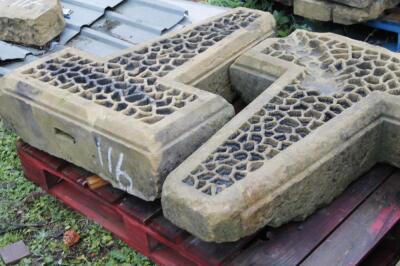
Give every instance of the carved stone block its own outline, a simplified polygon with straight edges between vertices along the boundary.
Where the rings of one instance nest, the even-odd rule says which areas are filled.
[[[273,34],[274,20],[271,14],[247,9],[237,9],[205,22],[165,36],[157,40],[125,50],[107,58],[98,58],[74,49],[68,49],[36,61],[4,77],[0,83],[0,113],[4,120],[28,143],[51,154],[64,159],[95,173],[111,182],[114,186],[146,200],[153,200],[159,197],[165,176],[229,120],[234,114],[233,108],[220,94],[228,98],[234,93],[228,86],[223,87],[222,71],[228,72],[228,65],[248,47]]]
[[[253,101],[168,176],[163,188],[162,201],[164,215],[174,223],[204,240],[218,242],[234,241],[255,232],[266,225],[276,227],[292,220],[302,220],[321,206],[328,203],[342,192],[351,182],[378,162],[387,162],[400,167],[400,56],[383,48],[371,45],[333,34],[314,33],[298,30],[286,38],[266,40],[243,55],[232,65],[231,70],[240,86],[235,86],[246,98]],[[259,85],[263,79],[267,82],[262,93]],[[254,98],[254,83],[261,94]],[[271,77],[276,77],[271,86]]]
[[[0,40],[27,45],[38,46],[43,46],[59,35],[64,30],[65,24],[62,9],[59,0],[0,0]]]

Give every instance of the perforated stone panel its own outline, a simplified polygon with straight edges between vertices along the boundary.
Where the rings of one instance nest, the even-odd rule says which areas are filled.
[[[159,121],[168,115],[183,107],[197,98],[194,94],[175,88],[169,88],[157,82],[159,78],[165,76],[178,67],[183,65],[190,59],[202,53],[237,30],[246,27],[259,17],[257,13],[245,11],[238,12],[224,16],[208,23],[194,28],[189,31],[175,35],[170,38],[160,40],[144,47],[111,59],[104,63],[95,62],[81,56],[68,53],[40,64],[23,72],[30,77],[79,95],[84,98],[106,107],[151,124]]]
[[[115,186],[147,200],[152,200],[159,197],[162,183],[168,173],[234,115],[233,107],[220,96],[193,87],[192,83],[211,73],[217,67],[236,57],[255,42],[268,37],[272,34],[274,23],[273,17],[268,13],[244,9],[236,9],[216,18],[139,46],[125,50],[108,58],[97,58],[74,49],[67,49],[18,70],[7,76],[1,84],[0,113],[12,128],[26,141],[32,145],[83,167],[107,179]]]
[[[238,59],[233,68],[246,69],[247,73],[262,73],[280,76],[272,86],[267,89],[246,108],[187,160],[169,175],[164,186],[163,207],[166,217],[187,230],[206,240],[219,242],[236,240],[266,225],[278,226],[292,219],[307,216],[317,207],[328,202],[339,193],[355,178],[378,161],[387,161],[386,155],[382,154],[378,145],[385,141],[383,136],[389,132],[381,132],[382,118],[387,116],[389,101],[397,104],[400,91],[400,56],[386,50],[332,34],[322,34],[297,31],[287,38],[267,40]],[[240,87],[241,95],[251,94],[252,87]],[[396,165],[400,162],[397,158],[389,160]],[[249,74],[252,78],[258,74]],[[396,119],[400,114],[395,112]],[[386,148],[382,152],[388,152]]]
[[[55,87],[66,90],[105,107],[150,124],[155,123],[191,102],[196,100],[197,96],[191,93],[180,90],[176,88],[169,88],[161,84],[156,83],[157,79],[151,71],[140,77],[127,74],[123,72],[121,65],[115,64],[107,64],[97,63],[79,56],[68,53],[58,58],[51,59],[22,73],[30,77],[47,83]],[[139,63],[133,61],[131,64],[137,63],[139,69]]]
[[[263,165],[265,161],[270,159],[296,142],[305,137],[311,132],[332,119],[373,91],[384,91],[390,94],[400,95],[400,60],[387,54],[379,53],[370,49],[356,46],[316,34],[300,31],[286,39],[281,39],[265,49],[263,53],[304,67],[305,71],[296,78],[250,118],[189,175],[183,182],[196,188],[209,195],[215,195],[247,176],[247,173],[255,171]]]

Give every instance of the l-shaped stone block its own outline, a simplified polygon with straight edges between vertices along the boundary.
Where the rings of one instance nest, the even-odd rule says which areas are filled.
[[[319,207],[329,203],[337,196],[357,177],[378,162],[387,162],[400,167],[400,56],[385,49],[333,34],[314,33],[298,30],[286,38],[266,40],[237,59],[231,68],[231,78],[237,90],[251,103],[170,174],[164,183],[162,201],[164,215],[174,223],[206,241],[222,242],[233,241],[253,233],[267,225],[276,227],[292,220],[303,220]],[[257,98],[253,89],[261,93]],[[265,81],[264,92],[261,85]]]
[[[14,129],[26,142],[53,155],[62,158],[97,174],[111,182],[114,186],[146,200],[153,200],[159,197],[165,176],[229,120],[234,114],[233,107],[222,97],[214,93],[222,94],[227,98],[232,97],[232,93],[218,73],[222,70],[228,71],[228,65],[248,48],[273,34],[275,19],[268,13],[243,8],[233,10],[203,23],[164,36],[157,40],[125,50],[107,58],[98,58],[75,49],[67,49],[29,64],[4,77],[0,82],[0,114],[10,128]]]

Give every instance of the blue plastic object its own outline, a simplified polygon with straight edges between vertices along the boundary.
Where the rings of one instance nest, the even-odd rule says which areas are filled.
[[[377,19],[378,20],[372,20],[367,22],[366,24],[371,27],[377,29],[379,29],[391,32],[397,34],[397,39],[395,43],[385,43],[384,46],[385,47],[395,52],[399,52],[400,50],[400,22],[394,22],[381,20]]]

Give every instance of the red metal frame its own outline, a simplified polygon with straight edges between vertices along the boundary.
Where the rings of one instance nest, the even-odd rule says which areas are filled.
[[[18,152],[26,177],[73,209],[95,221],[124,241],[130,246],[160,265],[295,265],[318,259],[319,254],[325,254],[326,239],[332,238],[343,246],[347,244],[351,246],[352,237],[341,238],[347,236],[345,230],[355,230],[350,225],[362,219],[365,231],[361,228],[355,234],[359,237],[356,241],[364,241],[365,245],[346,254],[339,254],[343,251],[338,249],[331,261],[337,260],[338,256],[349,265],[359,264],[368,255],[369,260],[373,260],[371,253],[378,244],[400,219],[400,205],[393,193],[397,195],[395,189],[386,193],[387,206],[375,206],[374,202],[381,204],[380,197],[385,193],[381,189],[388,189],[398,182],[400,192],[400,178],[396,181],[397,170],[387,165],[378,165],[358,181],[353,184],[337,199],[328,206],[320,210],[303,222],[289,224],[276,229],[265,228],[256,234],[236,242],[223,244],[207,243],[176,227],[163,217],[160,202],[146,202],[109,186],[91,191],[84,183],[91,173],[64,161],[51,156],[22,142],[17,142]],[[370,210],[368,217],[363,217],[364,209]],[[324,256],[324,261],[330,261],[329,257]],[[378,254],[382,256],[382,246]],[[386,211],[390,205],[391,212]],[[377,230],[367,230],[373,227]]]

